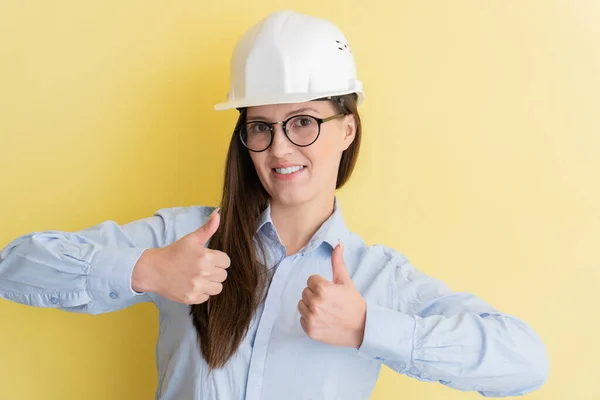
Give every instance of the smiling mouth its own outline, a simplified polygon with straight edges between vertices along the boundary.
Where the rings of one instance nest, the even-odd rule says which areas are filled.
[[[302,170],[307,167],[302,165],[298,165],[298,166],[289,167],[285,168],[273,168],[272,171],[282,175],[288,175]]]

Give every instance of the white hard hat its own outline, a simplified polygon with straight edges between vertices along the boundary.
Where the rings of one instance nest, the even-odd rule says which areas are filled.
[[[363,84],[357,78],[355,63],[351,50],[343,33],[332,22],[291,11],[278,11],[266,17],[246,32],[236,45],[231,61],[230,77],[231,87],[226,101],[215,105],[215,110],[221,110],[271,104],[304,102],[325,97],[356,93],[358,105],[364,100]]]

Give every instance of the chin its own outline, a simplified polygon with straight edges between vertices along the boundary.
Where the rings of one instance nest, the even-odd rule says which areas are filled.
[[[272,193],[271,196],[272,200],[282,205],[287,206],[294,206],[299,205],[305,203],[311,199],[312,197],[304,191],[298,190],[288,190],[283,193]]]

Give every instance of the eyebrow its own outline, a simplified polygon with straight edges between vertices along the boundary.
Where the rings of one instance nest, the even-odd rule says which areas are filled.
[[[306,108],[302,108],[291,111],[290,112],[286,114],[285,119],[289,118],[290,116],[295,115],[306,112],[307,111],[312,111],[316,113],[320,116],[320,112],[317,110],[313,108],[309,107],[304,107]],[[269,119],[265,117],[261,116],[247,116],[247,120],[261,120],[268,121]]]

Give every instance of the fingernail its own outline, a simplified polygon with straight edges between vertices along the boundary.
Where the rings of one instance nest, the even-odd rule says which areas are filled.
[[[222,208],[218,207],[214,210],[212,210],[214,211],[210,214],[209,219],[211,218],[220,211],[220,209]]]
[[[342,250],[344,249],[344,245],[342,240],[340,239],[338,239],[339,243],[340,246]]]

